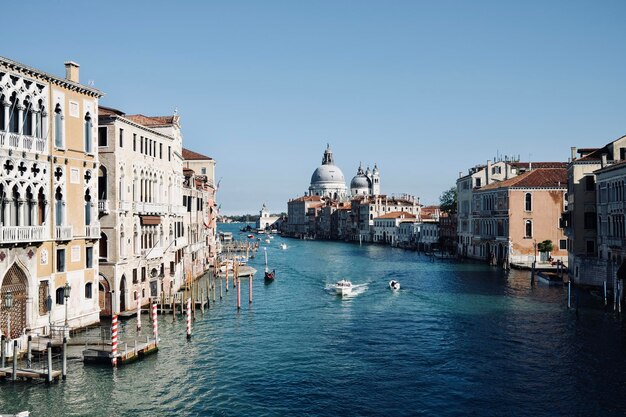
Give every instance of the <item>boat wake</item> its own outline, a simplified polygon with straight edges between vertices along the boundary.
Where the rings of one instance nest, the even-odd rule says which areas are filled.
[[[352,298],[364,293],[368,288],[368,283],[362,284],[352,284],[350,293],[342,295],[343,298]],[[330,294],[337,295],[337,284],[332,283],[325,285],[324,290]]]

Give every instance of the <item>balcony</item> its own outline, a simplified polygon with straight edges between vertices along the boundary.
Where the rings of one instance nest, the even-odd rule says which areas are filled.
[[[171,205],[170,204],[169,209],[170,214],[173,214],[177,216],[183,216],[186,212],[186,207],[182,205]]]
[[[48,153],[47,141],[43,139],[21,134],[8,132],[4,131],[0,131],[0,148],[9,149],[17,151],[21,151],[41,153]]]
[[[72,230],[72,226],[56,226],[55,229],[55,239],[58,240],[71,240],[73,236]]]
[[[188,243],[187,237],[183,236],[175,239],[175,243],[174,245],[176,249],[180,249],[186,247]]]
[[[203,241],[200,241],[190,245],[190,252],[196,252],[199,250],[200,250],[205,247],[205,245]]]
[[[132,203],[129,201],[120,201],[119,204],[119,210],[122,212],[126,212],[130,211],[132,207]]]
[[[139,214],[167,214],[169,206],[165,204],[158,203],[138,202],[134,202],[134,211]]]
[[[88,238],[95,239],[100,238],[100,225],[88,225],[86,226],[85,227],[85,237]]]
[[[47,226],[8,226],[6,227],[0,227],[0,244],[9,243],[34,242],[46,241],[49,237],[48,228]]]
[[[620,201],[618,202],[612,202],[608,203],[608,213],[623,212],[625,204],[625,203]]]
[[[142,250],[142,255],[147,259],[153,259],[161,257],[163,257],[164,251],[163,253],[163,248],[159,247],[154,247],[150,249],[146,249]]]
[[[109,200],[99,200],[98,203],[98,208],[99,212],[105,214],[109,214],[110,210],[110,204]]]
[[[624,238],[610,237],[606,237],[603,239],[609,247],[622,248],[626,247],[626,239]]]

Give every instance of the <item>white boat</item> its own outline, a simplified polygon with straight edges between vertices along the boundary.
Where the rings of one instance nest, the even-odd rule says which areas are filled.
[[[287,247],[286,243],[282,243],[281,242],[280,247],[282,250],[286,250],[287,248]]]
[[[399,282],[395,280],[391,280],[389,283],[389,286],[391,290],[396,291],[400,289],[400,284]]]
[[[270,243],[271,242],[269,238],[267,238],[266,240],[265,238],[265,243]]]
[[[337,282],[335,287],[336,289],[337,294],[342,296],[349,295],[351,294],[352,290],[352,283],[349,281],[344,279]]]

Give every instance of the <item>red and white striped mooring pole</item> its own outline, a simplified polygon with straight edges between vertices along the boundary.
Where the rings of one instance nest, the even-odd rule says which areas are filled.
[[[152,307],[152,315],[153,329],[153,333],[155,340],[155,344],[158,344],[158,329],[157,308],[157,304],[153,302]]]
[[[117,314],[112,316],[111,337],[111,344],[112,362],[112,366],[116,368],[117,362],[117,353],[118,331],[118,318]]]
[[[188,298],[187,301],[187,339],[191,339],[191,298]]]
[[[141,329],[141,296],[138,296],[137,299],[137,330],[140,331]]]

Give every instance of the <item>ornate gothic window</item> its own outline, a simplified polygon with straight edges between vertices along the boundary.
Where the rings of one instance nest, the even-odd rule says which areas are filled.
[[[55,195],[55,222],[56,226],[61,226],[65,223],[63,221],[64,213],[64,203],[62,191],[60,187],[57,187]]]
[[[61,148],[59,147],[63,147],[63,118],[61,106],[58,103],[55,108],[54,124],[55,134],[55,146]]]
[[[87,112],[85,116],[84,125],[85,133],[84,131],[85,145],[85,152],[87,153],[91,153],[92,151],[92,135],[93,125],[91,116],[89,112]]]

